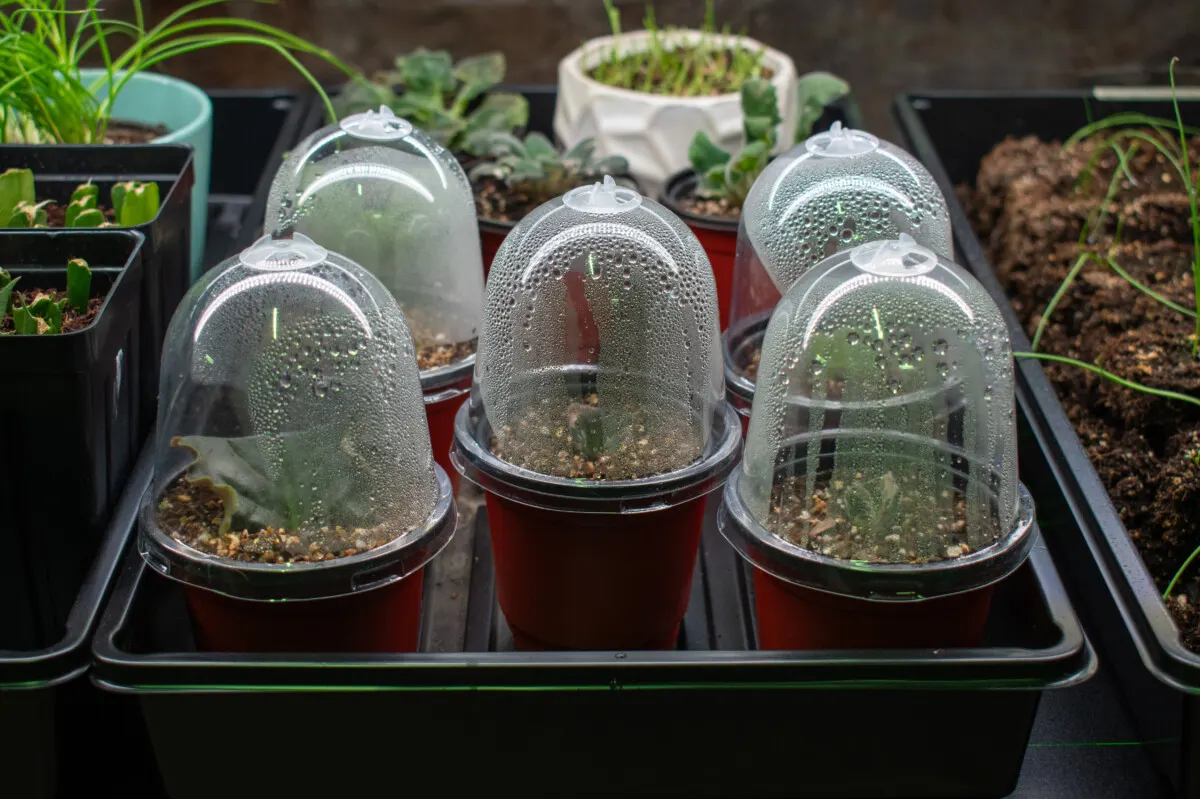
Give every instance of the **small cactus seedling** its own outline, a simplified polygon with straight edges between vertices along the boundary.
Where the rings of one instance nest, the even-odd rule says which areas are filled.
[[[695,195],[707,199],[723,199],[730,208],[741,208],[751,187],[768,163],[777,138],[776,128],[781,121],[775,88],[768,80],[752,79],[743,84],[741,95],[745,140],[743,148],[736,154],[729,153],[713,142],[703,131],[697,132],[689,148],[689,158],[698,177]]]
[[[6,227],[17,228],[29,228],[46,227],[48,219],[46,208],[50,201],[45,201],[38,203],[23,201],[17,204],[8,218]]]
[[[105,217],[98,207],[99,199],[99,188],[90,182],[81,185],[73,192],[65,213],[65,227],[99,227],[105,225]]]
[[[92,275],[86,260],[75,258],[67,263],[67,289],[65,298],[56,301],[50,294],[37,294],[29,304],[18,304],[19,297],[12,293],[19,278],[14,280],[7,272],[0,270],[0,308],[7,310],[11,303],[11,314],[15,333],[21,335],[50,335],[62,333],[64,312],[69,309],[80,315],[87,311],[90,296]]]
[[[160,195],[157,183],[151,182],[128,181],[116,184],[111,193],[113,210],[118,226],[131,227],[149,222],[156,216],[160,207]]]
[[[22,203],[27,203],[31,205],[35,202],[34,175],[30,169],[9,169],[0,174],[0,221],[8,222]]]
[[[472,145],[491,160],[477,165],[469,172],[472,181],[491,177],[504,182],[509,188],[523,192],[534,202],[540,204],[556,197],[575,187],[599,180],[605,176],[622,176],[628,173],[628,161],[622,156],[611,156],[600,159],[595,159],[595,142],[592,138],[585,139],[565,153],[560,153],[546,136],[536,132],[528,134],[523,141],[508,133],[491,132],[472,138]]]

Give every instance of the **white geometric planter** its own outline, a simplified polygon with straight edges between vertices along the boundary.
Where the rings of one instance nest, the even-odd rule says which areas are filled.
[[[632,174],[640,181],[648,196],[658,197],[669,177],[690,166],[688,148],[697,131],[705,131],[714,142],[733,152],[744,144],[739,93],[705,97],[677,97],[610,87],[588,77],[586,73],[610,53],[615,45],[619,55],[648,50],[651,35],[645,30],[590,40],[560,61],[558,72],[558,96],[553,130],[563,146],[570,147],[587,137],[595,137],[598,156],[621,155],[628,158]],[[762,64],[772,72],[782,119],[778,132],[778,153],[791,148],[795,134],[797,113],[796,67],[788,56],[748,38],[684,30],[663,34],[667,45],[692,43],[704,37],[725,45],[765,50]]]

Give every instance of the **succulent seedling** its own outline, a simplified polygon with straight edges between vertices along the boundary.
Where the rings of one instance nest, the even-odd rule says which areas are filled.
[[[605,176],[627,176],[629,163],[622,155],[595,159],[595,141],[590,138],[583,140],[565,153],[559,152],[545,135],[535,132],[529,134],[522,140],[508,133],[492,132],[477,134],[471,140],[476,150],[491,159],[473,167],[470,172],[470,179],[494,178],[527,195],[532,201],[541,204],[573,188],[599,180]]]
[[[777,139],[776,129],[781,121],[775,88],[768,80],[752,79],[742,85],[741,104],[744,120],[744,146],[737,154],[731,154],[713,142],[703,131],[698,131],[689,148],[689,158],[698,177],[695,195],[709,199],[723,199],[731,208],[740,208],[754,182],[767,165]]]
[[[67,263],[67,286],[66,297],[56,301],[48,294],[37,294],[30,303],[18,305],[18,298],[13,292],[18,279],[14,279],[6,272],[0,269],[0,309],[11,310],[14,332],[20,335],[58,334],[62,332],[64,313],[68,308],[79,314],[86,313],[90,296],[92,273],[84,259],[74,258]]]
[[[31,169],[9,169],[0,174],[0,219],[7,224],[21,204],[26,203],[32,205],[35,201],[34,175]]]
[[[160,195],[157,183],[153,182],[128,181],[116,184],[113,188],[111,194],[113,210],[118,226],[131,227],[146,223],[154,219],[160,209]]]
[[[824,113],[825,107],[834,101],[849,94],[851,86],[844,79],[827,72],[813,72],[800,76],[797,81],[798,103],[797,123],[795,141],[799,143],[807,139],[812,133],[814,127]]]
[[[447,51],[431,51],[421,48],[407,55],[396,57],[394,70],[377,73],[371,81],[361,78],[349,84],[336,101],[337,112],[343,116],[387,106],[453,151],[471,152],[467,143],[472,135],[484,131],[511,132],[527,124],[529,113],[528,103],[522,95],[488,91],[503,80],[506,69],[504,54],[496,52],[468,58],[454,64]],[[481,96],[478,106],[471,108]]]

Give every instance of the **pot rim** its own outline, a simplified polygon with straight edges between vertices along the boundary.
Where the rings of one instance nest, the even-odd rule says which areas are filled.
[[[680,469],[663,474],[631,480],[591,481],[546,475],[516,466],[501,459],[479,442],[489,440],[491,429],[480,404],[473,399],[460,407],[455,420],[455,438],[450,454],[451,463],[464,477],[490,493],[523,504],[554,511],[622,514],[655,511],[700,497],[719,489],[740,459],[742,438],[740,422],[734,409],[725,401],[711,437],[708,451],[702,458]]]
[[[772,309],[742,318],[736,327],[732,325],[721,333],[721,337],[725,382],[727,395],[736,400],[738,409],[741,414],[748,417],[755,396],[756,382],[737,371],[734,366],[734,351],[741,343],[756,336],[764,336],[773,311]]]
[[[154,514],[156,481],[151,481],[142,499],[139,515],[138,549],[147,565],[153,570],[177,582],[234,598],[251,601],[312,601],[362,593],[401,580],[426,565],[448,544],[456,528],[457,514],[452,485],[446,472],[434,462],[434,471],[438,492],[437,501],[422,526],[410,530],[384,545],[352,556],[319,562],[287,565],[235,561],[200,552],[167,535],[157,524]]]
[[[665,206],[691,226],[737,236],[739,231],[741,220],[740,214],[737,219],[711,215],[699,214],[689,211],[682,206],[680,199],[698,179],[693,169],[687,167],[669,178],[659,198],[659,202]]]
[[[1018,482],[1018,507],[1013,529],[1001,540],[957,559],[923,564],[863,564],[820,554],[788,542],[768,530],[751,515],[739,492],[744,470],[738,469],[727,479],[717,520],[719,531],[740,555],[754,567],[786,582],[810,589],[840,596],[880,602],[912,602],[970,592],[993,584],[1012,574],[1024,563],[1038,536],[1033,499],[1023,483]]]
[[[154,138],[149,143],[174,143],[191,137],[212,119],[212,101],[204,91],[190,82],[168,75],[138,70],[121,91],[127,91],[133,83],[139,81],[171,87],[186,95],[197,104],[199,112],[189,123],[177,129],[169,130],[165,135]],[[104,68],[80,68],[80,76],[86,80],[90,78],[100,79],[108,74]],[[116,70],[114,76],[129,74],[127,70]],[[100,86],[107,86],[105,82],[100,82]],[[91,80],[89,87],[96,82]]]
[[[461,360],[438,368],[421,371],[419,377],[426,404],[432,404],[465,393],[469,388],[469,382],[475,366],[476,351]],[[466,385],[457,385],[465,381]]]
[[[610,86],[595,80],[587,75],[583,62],[589,60],[587,69],[595,65],[589,61],[601,51],[614,45],[626,45],[626,52],[639,52],[647,49],[651,36],[651,32],[642,30],[625,32],[590,39],[563,57],[559,64],[559,72],[592,87],[598,87],[624,97],[636,97],[651,105],[685,105],[702,108],[738,101],[739,92],[696,98],[657,94]],[[748,49],[764,51],[763,63],[774,71],[770,81],[781,87],[786,87],[797,78],[796,66],[790,56],[755,39],[734,34],[711,33],[689,28],[659,33],[664,37],[671,37],[690,43],[704,37],[732,46],[740,44]]]

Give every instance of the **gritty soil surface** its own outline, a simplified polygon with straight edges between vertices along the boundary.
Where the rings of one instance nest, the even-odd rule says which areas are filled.
[[[1099,139],[1087,140],[1070,149],[1029,137],[1004,141],[982,160],[975,187],[959,187],[959,195],[1029,335],[1033,334],[1051,298],[1085,249],[1101,256],[1102,263],[1088,262],[1053,312],[1040,343],[1041,350],[1098,365],[1118,375],[1152,387],[1200,397],[1200,362],[1192,354],[1195,320],[1138,290],[1103,259],[1109,258],[1147,288],[1187,308],[1195,308],[1191,263],[1193,248],[1187,196],[1173,167],[1150,145],[1142,145],[1128,161],[1133,180],[1121,173],[1104,217],[1093,222],[1082,248],[1078,240],[1086,222],[1104,203],[1120,160]],[[1088,371],[1067,365],[1043,363],[1067,413],[1160,590],[1166,586],[1200,540],[1200,407],[1128,389]],[[1188,648],[1200,652],[1200,617],[1191,609],[1200,605],[1200,568],[1185,575],[1169,605]],[[1200,139],[1189,142],[1190,162],[1198,162]],[[1090,179],[1081,179],[1093,154],[1098,156]]]
[[[692,62],[693,66],[684,81],[677,81],[674,72],[668,81],[660,70],[652,74],[648,88],[646,79],[648,69],[646,65],[647,57],[645,53],[634,54],[617,60],[622,66],[621,73],[625,74],[630,68],[637,67],[638,71],[632,83],[636,90],[655,94],[680,95],[677,86],[690,86],[701,73],[707,74],[728,75],[726,79],[713,81],[712,96],[740,92],[741,84],[735,81],[735,74],[731,68],[735,58],[735,51],[731,49],[713,51],[707,48],[689,47],[674,48],[673,53]],[[769,80],[773,75],[771,70],[764,67],[760,71],[759,77]],[[594,68],[588,76],[599,81],[600,68]]]
[[[189,479],[185,476],[176,479],[167,489],[159,502],[157,516],[159,527],[173,538],[200,552],[238,561],[283,564],[317,562],[351,556],[389,543],[394,537],[382,529],[343,528],[339,526],[312,531],[290,531],[267,527],[256,531],[232,530],[222,533],[220,529],[225,512],[225,503],[220,493],[213,488],[210,481]]]
[[[477,339],[460,343],[445,343],[418,337],[416,341],[417,351],[417,361],[419,370],[424,371],[444,367],[460,361],[475,353],[477,346]]]
[[[67,206],[66,204],[49,203],[45,208],[47,215],[47,227],[54,228],[64,228]],[[100,208],[107,222],[111,223],[115,221],[115,214],[111,208]]]
[[[529,195],[517,189],[508,187],[504,182],[493,178],[482,178],[473,183],[477,211],[480,218],[500,222],[515,223],[542,204],[543,200]],[[586,181],[579,181],[578,185],[584,185]]]
[[[931,503],[923,492],[906,492],[903,488],[903,476],[897,478],[890,472],[885,476],[894,495],[884,508],[878,507],[881,491],[879,484],[868,487],[853,482],[864,480],[861,472],[850,478],[851,485],[842,480],[831,480],[806,497],[804,480],[800,477],[791,483],[779,483],[774,486],[767,528],[795,545],[835,558],[875,563],[920,564],[959,558],[973,551],[968,542],[965,500],[944,490],[941,502]],[[848,494],[856,490],[868,491],[877,504],[864,518],[856,518]],[[986,541],[976,543],[981,548],[994,543],[997,537],[993,535]]]
[[[166,126],[161,124],[151,125],[133,122],[111,121],[107,127],[104,139],[104,144],[141,144],[146,143],[168,132]]]
[[[68,307],[63,312],[62,334],[86,329],[95,319],[103,305],[104,297],[96,297],[89,300],[87,311],[81,314]],[[24,306],[31,305],[43,296],[48,296],[54,303],[66,298],[66,292],[51,289],[31,289],[26,291],[14,290],[11,300],[14,306]],[[14,328],[11,314],[6,314],[0,321],[0,332],[12,333]]]
[[[753,348],[750,352],[746,363],[741,365],[743,375],[752,381],[756,381],[761,357],[761,345]]]
[[[724,198],[708,199],[692,195],[687,195],[678,199],[678,204],[683,210],[696,215],[722,218],[737,221],[740,217],[741,208],[730,205]]]
[[[687,433],[657,437],[647,431],[649,425],[646,413],[639,410],[617,412],[620,422],[617,433],[609,439],[600,422],[607,421],[597,393],[591,393],[561,409],[548,397],[529,409],[514,427],[507,425],[495,432],[490,447],[493,454],[508,462],[541,474],[595,480],[626,480],[643,478],[680,469],[697,460],[701,454]]]

